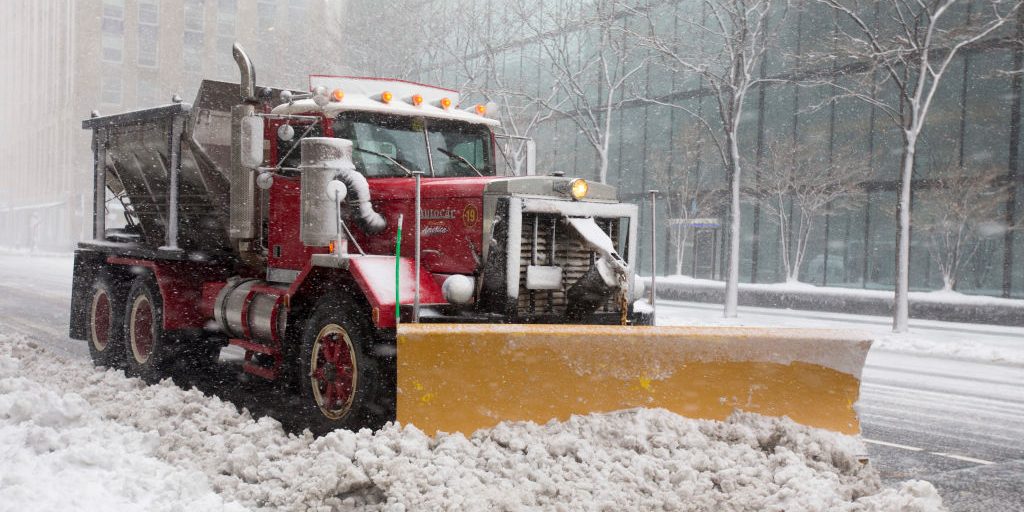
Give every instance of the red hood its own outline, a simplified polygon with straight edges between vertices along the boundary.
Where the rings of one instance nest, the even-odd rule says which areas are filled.
[[[488,183],[506,178],[495,176],[484,176],[486,177],[422,178],[421,188],[423,197],[472,197],[481,198],[485,187]],[[415,195],[415,178],[378,178],[368,180],[371,191],[371,196],[374,201],[382,200],[413,199]]]

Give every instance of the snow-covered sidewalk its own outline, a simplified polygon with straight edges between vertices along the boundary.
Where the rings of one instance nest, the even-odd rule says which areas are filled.
[[[726,319],[722,315],[722,306],[715,304],[658,300],[657,322],[661,325],[698,325],[759,326],[809,328],[854,329],[870,333],[875,339],[872,351],[887,351],[1020,366],[1024,366],[1024,328],[915,319],[911,319],[909,333],[893,334],[889,317],[826,312],[740,306],[738,317]]]
[[[640,410],[575,418],[560,424],[509,423],[471,435],[428,436],[412,427],[389,426],[376,433],[337,431],[321,438],[286,434],[274,419],[255,420],[229,403],[163,382],[149,387],[118,372],[96,370],[86,362],[55,353],[37,341],[7,332],[0,319],[0,510],[245,510],[528,510],[940,510],[942,502],[929,482],[907,481],[895,489],[883,489],[875,470],[856,461],[865,450],[858,439],[800,426],[788,421],[738,413],[727,422],[689,420],[661,410]]]
[[[881,290],[843,287],[839,286],[821,286],[800,282],[784,282],[780,283],[739,283],[741,290],[752,290],[785,293],[811,293],[824,297],[837,297],[870,298],[882,300],[892,300],[894,293],[890,290]],[[937,291],[911,291],[908,298],[913,302],[924,302],[959,305],[986,306],[1001,306],[1019,308],[1024,308],[1024,299],[1012,299],[982,295],[973,295],[950,291],[935,290]],[[698,286],[725,289],[725,281],[695,278],[683,275],[673,275],[671,276],[658,276],[657,283],[667,285]],[[645,278],[649,281],[650,277]]]

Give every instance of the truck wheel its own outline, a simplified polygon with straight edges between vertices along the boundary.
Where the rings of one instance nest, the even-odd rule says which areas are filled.
[[[386,396],[378,362],[370,355],[373,341],[369,321],[359,308],[337,297],[326,297],[317,304],[302,333],[299,382],[301,393],[300,408],[307,427],[316,434],[323,434],[339,428],[354,430],[361,428],[377,428],[383,424],[385,413],[388,409],[382,402]]]
[[[124,296],[115,288],[113,279],[104,273],[95,280],[88,316],[88,338],[90,355],[95,365],[110,368],[123,368],[125,363],[125,354],[123,330]]]
[[[125,353],[126,371],[129,375],[141,377],[148,382],[155,382],[162,378],[167,349],[167,340],[162,328],[163,314],[161,297],[157,285],[151,277],[145,275],[136,279],[129,292],[124,317],[124,330],[127,340]]]

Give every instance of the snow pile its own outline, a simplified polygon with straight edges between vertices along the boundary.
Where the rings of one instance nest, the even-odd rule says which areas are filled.
[[[941,500],[930,483],[910,480],[897,489],[883,489],[875,470],[856,461],[865,448],[857,439],[797,425],[791,421],[738,413],[725,422],[689,420],[662,410],[638,410],[574,418],[561,424],[506,423],[470,436],[441,434],[431,437],[410,426],[391,425],[376,433],[338,431],[318,439],[308,435],[287,435],[274,419],[255,420],[221,400],[165,382],[149,387],[116,371],[98,371],[82,362],[51,353],[26,338],[0,334],[0,505],[0,510],[102,509],[107,510],[390,510],[721,510],[942,510]]]
[[[229,507],[207,484],[205,475],[197,471],[177,467],[159,457],[161,438],[156,432],[136,429],[103,417],[83,395],[63,390],[44,379],[22,374],[20,361],[11,357],[10,339],[0,340],[0,406],[0,510],[168,510],[245,510],[240,506]],[[113,374],[96,374],[93,385],[109,380],[128,381]]]
[[[1014,343],[1008,346],[1004,344],[996,345],[987,340],[972,339],[971,334],[962,334],[958,336],[954,334],[939,335],[933,334],[923,334],[915,332],[913,325],[910,332],[899,334],[877,330],[874,339],[873,350],[879,350],[915,354],[922,354],[955,359],[996,363],[1019,366],[1024,366],[1024,343]]]
[[[824,296],[871,298],[882,300],[893,300],[893,290],[854,288],[839,286],[823,286],[797,281],[771,283],[738,283],[741,290],[808,293]],[[981,295],[967,294],[950,290],[934,290],[932,291],[911,291],[908,296],[911,302],[921,302],[981,306],[1001,306],[1015,308],[1024,308],[1024,300]],[[682,275],[671,275],[669,276],[658,276],[657,282],[661,284],[675,284],[724,289],[726,281],[698,278]],[[643,278],[648,283],[650,276]]]

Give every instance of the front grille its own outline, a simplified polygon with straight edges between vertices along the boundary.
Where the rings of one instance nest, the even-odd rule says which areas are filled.
[[[588,271],[599,256],[583,244],[567,224],[563,223],[558,215],[524,213],[521,228],[519,297],[516,304],[518,316],[530,317],[535,315],[564,314],[567,305],[566,290]],[[527,267],[531,265],[554,266],[562,267],[562,289],[554,290],[526,290]],[[610,219],[598,218],[595,220],[616,244],[616,251],[622,253],[622,247],[618,247],[620,219],[614,218]],[[618,311],[614,295],[601,307],[600,311]]]

